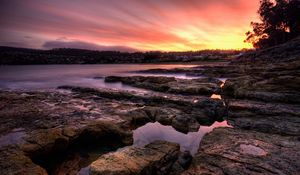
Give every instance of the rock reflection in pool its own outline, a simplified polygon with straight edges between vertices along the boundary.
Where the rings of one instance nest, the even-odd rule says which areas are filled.
[[[198,132],[190,132],[186,134],[176,131],[173,127],[169,126],[165,126],[157,122],[153,123],[148,123],[142,127],[138,128],[133,132],[134,144],[136,146],[142,147],[156,140],[163,140],[180,144],[181,151],[188,151],[193,155],[195,155],[199,147],[200,142],[203,136],[207,133],[211,132],[214,128],[221,127],[230,127],[232,126],[228,125],[227,121],[222,121],[224,122],[215,122],[213,125],[209,126],[200,126]]]

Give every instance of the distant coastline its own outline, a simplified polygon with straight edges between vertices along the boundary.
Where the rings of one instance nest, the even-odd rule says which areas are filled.
[[[65,48],[60,48],[48,50],[9,47],[5,46],[0,46],[0,65],[20,65],[53,64],[122,64],[129,63],[133,64],[146,63],[172,63],[170,64],[183,63],[207,62],[222,61],[228,61],[246,52],[249,52],[249,50],[206,50],[198,51],[176,52],[161,52],[157,51],[145,52],[136,52],[128,53],[130,52],[108,51],[100,51],[79,49]]]

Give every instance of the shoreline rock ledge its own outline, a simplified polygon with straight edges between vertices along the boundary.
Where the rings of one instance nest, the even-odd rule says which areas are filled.
[[[207,174],[216,175],[242,175],[246,174],[257,175],[271,175],[275,174],[286,175],[295,175],[300,173],[300,163],[299,159],[300,155],[300,143],[297,137],[265,133],[255,131],[232,128],[217,128],[212,132],[204,136],[204,137],[200,144],[200,148],[198,152],[195,156],[191,165],[188,170],[180,175],[209,175]]]
[[[300,171],[300,104],[299,99],[300,95],[299,91],[300,87],[300,54],[299,50],[300,42],[300,38],[275,47],[264,50],[256,51],[248,55],[244,55],[230,63],[232,65],[241,70],[239,77],[229,78],[225,83],[221,95],[226,102],[228,115],[226,120],[234,128],[217,128],[203,137],[198,152],[194,158],[191,167],[181,175],[209,175],[207,174],[218,175],[272,175],[276,174],[285,175],[298,175]]]

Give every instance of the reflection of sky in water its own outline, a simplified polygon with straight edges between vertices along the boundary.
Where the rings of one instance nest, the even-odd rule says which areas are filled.
[[[217,78],[224,83],[225,83],[228,78]]]
[[[216,94],[212,94],[210,98],[215,99],[222,99],[221,95]]]
[[[156,140],[163,140],[180,144],[181,150],[184,151],[190,151],[190,152],[193,156],[197,151],[199,147],[200,142],[203,136],[207,133],[211,132],[214,128],[221,127],[231,127],[227,124],[227,120],[222,122],[215,122],[213,125],[209,126],[200,126],[199,131],[197,132],[190,132],[186,134],[176,131],[173,127],[169,126],[164,126],[157,122],[153,123],[149,123],[135,130],[133,134],[134,140],[134,145],[139,146],[143,146],[148,144]]]
[[[25,89],[29,90],[40,89],[52,89],[62,85],[81,86],[99,88],[109,88],[129,90],[140,90],[140,89],[127,86],[120,83],[106,83],[101,79],[94,79],[94,77],[101,77],[113,75],[124,76],[136,75],[155,76],[170,76],[178,78],[195,78],[193,77],[187,76],[184,74],[149,74],[127,73],[141,70],[154,69],[158,68],[169,69],[183,67],[192,67],[198,65],[186,65],[174,64],[170,65],[164,64],[119,64],[115,65],[108,64],[104,65],[33,65],[11,66],[0,66],[0,89]]]

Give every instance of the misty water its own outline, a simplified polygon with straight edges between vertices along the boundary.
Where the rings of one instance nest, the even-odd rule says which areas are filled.
[[[124,85],[120,83],[105,83],[103,79],[99,78],[99,77],[112,76],[110,75],[125,76],[139,75],[148,76],[172,76],[178,78],[196,78],[191,76],[187,76],[184,74],[156,74],[134,73],[133,72],[142,70],[153,69],[168,69],[186,67],[192,67],[200,65],[178,64],[103,64],[101,65],[27,65],[5,66],[0,66],[0,89],[11,90],[38,90],[53,89],[59,86],[65,85],[78,86],[90,87],[95,88],[108,88],[130,90],[139,90],[139,89]],[[96,80],[95,77],[98,77]]]

